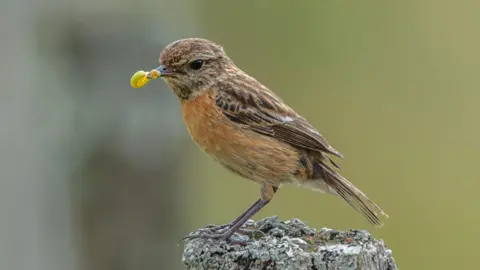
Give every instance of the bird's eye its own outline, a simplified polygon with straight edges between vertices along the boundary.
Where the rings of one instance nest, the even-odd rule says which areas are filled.
[[[190,67],[194,70],[199,70],[203,65],[204,61],[199,59],[196,60],[190,63]]]

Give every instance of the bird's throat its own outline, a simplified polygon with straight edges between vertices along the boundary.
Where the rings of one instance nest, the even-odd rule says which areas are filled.
[[[189,100],[192,94],[192,90],[188,87],[187,87],[176,81],[171,79],[165,79],[165,83],[166,82],[168,86],[181,101]]]

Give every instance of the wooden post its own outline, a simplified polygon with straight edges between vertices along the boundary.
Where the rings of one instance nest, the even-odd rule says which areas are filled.
[[[286,270],[301,269],[324,270],[330,269],[365,270],[394,270],[398,269],[390,251],[381,240],[374,239],[367,231],[359,230],[340,231],[324,228],[318,231],[309,227],[297,218],[287,221],[280,221],[275,217],[270,217],[256,222],[250,221],[246,224],[247,228],[260,231],[249,236],[241,235],[233,235],[231,240],[242,240],[246,241],[245,245],[231,244],[224,241],[196,239],[187,240],[184,247],[183,262],[186,267],[191,270],[212,269],[249,269],[253,270],[278,269]]]

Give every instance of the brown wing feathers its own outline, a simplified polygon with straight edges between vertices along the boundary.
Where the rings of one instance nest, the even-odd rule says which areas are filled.
[[[242,91],[234,91],[232,87],[225,86],[222,91],[217,92],[216,103],[223,110],[224,114],[233,121],[248,126],[253,130],[262,134],[273,137],[297,147],[331,154],[341,158],[344,156],[334,149],[306,120],[296,114],[294,111],[283,104],[280,99],[271,93],[266,97],[259,97],[250,92]]]

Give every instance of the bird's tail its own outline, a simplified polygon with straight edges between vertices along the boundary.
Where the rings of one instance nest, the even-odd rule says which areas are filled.
[[[382,227],[383,224],[379,217],[380,214],[388,218],[388,215],[376,204],[371,200],[361,191],[345,178],[321,161],[313,163],[313,176],[317,179],[323,179],[318,181],[325,181],[322,184],[327,186],[331,190],[329,191],[339,195],[357,211],[363,215],[370,223],[376,227]]]

